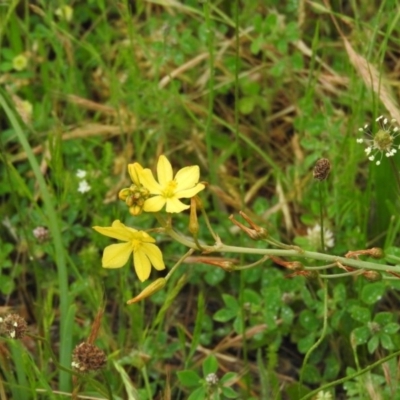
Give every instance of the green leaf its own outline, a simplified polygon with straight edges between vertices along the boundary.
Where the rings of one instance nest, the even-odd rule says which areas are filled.
[[[364,324],[369,322],[371,319],[371,314],[368,308],[355,305],[350,308],[350,313],[353,319]]]
[[[223,269],[217,268],[211,268],[204,276],[205,281],[211,286],[215,286],[221,282],[224,278],[226,274],[226,273]]]
[[[346,299],[346,288],[344,284],[338,284],[338,285],[334,287],[333,292],[334,301],[337,302],[344,302]]]
[[[380,336],[380,342],[383,348],[384,348],[387,350],[393,350],[395,347],[393,342],[390,336],[384,333],[378,336]]]
[[[206,376],[209,374],[214,373],[218,370],[218,362],[215,356],[214,355],[210,355],[204,360],[203,365],[203,375]]]
[[[219,310],[214,314],[213,318],[215,321],[222,322],[226,322],[236,317],[237,313],[237,311],[229,308],[225,308],[220,310]]]
[[[231,380],[232,380],[236,379],[237,375],[237,373],[231,372],[227,372],[227,373],[223,375],[224,376],[220,379],[220,383],[223,384]]]
[[[370,283],[365,286],[362,290],[361,297],[363,302],[367,304],[374,304],[381,299],[385,291],[385,284],[382,282],[377,282],[373,283]]]
[[[367,346],[370,354],[374,353],[377,348],[379,344],[379,336],[373,336],[368,342]]]
[[[261,304],[261,297],[256,291],[249,289],[245,289],[243,295],[243,302],[246,303],[257,304],[257,305]]]
[[[236,333],[241,334],[244,332],[244,322],[242,316],[243,315],[238,315],[235,319],[233,323],[233,327]]]
[[[300,314],[300,323],[302,327],[309,331],[314,331],[319,328],[320,324],[319,325],[319,321],[315,316],[315,314],[309,310],[303,310]]]
[[[288,306],[284,304],[281,309],[280,315],[284,324],[289,325],[291,325],[293,321],[294,317],[294,313],[292,309]]]
[[[257,99],[253,96],[249,97],[242,97],[239,101],[239,109],[241,113],[246,115],[251,113],[254,109],[255,103],[255,99]]]
[[[316,384],[321,382],[321,376],[319,370],[313,365],[309,364],[305,365],[302,372],[304,379],[304,381],[308,383],[312,383]]]
[[[202,400],[206,399],[206,392],[205,388],[201,387],[192,392],[191,394],[188,398],[188,400]]]
[[[389,323],[383,327],[383,332],[390,335],[396,334],[400,327],[400,325],[398,323]]]
[[[353,330],[352,334],[353,340],[356,345],[360,345],[365,344],[368,340],[370,336],[370,331],[368,327],[364,326],[362,327],[360,327]]]
[[[179,380],[181,384],[188,387],[192,387],[199,386],[199,385],[201,381],[201,377],[195,372],[191,370],[184,370],[182,371],[178,371],[177,374]]]
[[[238,393],[233,389],[230,387],[222,387],[222,392],[225,397],[230,398],[236,398],[238,397]]]
[[[307,336],[299,340],[297,344],[298,349],[301,353],[305,354],[315,342],[315,333],[313,332]]]
[[[239,305],[238,300],[234,297],[230,295],[226,294],[223,294],[222,297],[225,304],[227,308],[233,309],[236,313],[239,309]]]
[[[375,322],[382,326],[386,325],[392,322],[393,320],[393,313],[389,312],[381,312],[377,314],[376,315],[374,318],[374,322]]]

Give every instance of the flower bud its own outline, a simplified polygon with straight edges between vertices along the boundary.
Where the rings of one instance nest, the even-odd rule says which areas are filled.
[[[369,249],[369,255],[374,258],[379,259],[383,258],[384,257],[384,253],[382,249],[377,247],[376,247]]]
[[[141,300],[150,296],[160,290],[166,285],[167,281],[163,278],[159,278],[153,282],[144,289],[142,291],[139,295],[127,301],[127,304],[130,304],[135,303]]]
[[[124,201],[126,200],[129,195],[130,197],[131,192],[130,188],[124,188],[121,190],[120,191],[118,195],[119,199]]]
[[[377,271],[370,270],[362,273],[363,276],[368,280],[373,282],[382,280],[382,278],[381,274]]]

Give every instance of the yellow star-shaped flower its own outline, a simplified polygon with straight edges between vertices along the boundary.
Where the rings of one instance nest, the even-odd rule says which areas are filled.
[[[102,227],[96,226],[92,228],[98,232],[106,236],[126,242],[107,246],[104,250],[102,261],[103,268],[120,268],[126,264],[132,252],[133,254],[133,261],[135,270],[140,280],[144,281],[148,279],[150,275],[152,264],[156,270],[163,270],[165,267],[162,254],[159,248],[154,244],[155,240],[144,231],[138,231],[123,224],[118,220],[115,220],[111,227]]]
[[[174,177],[172,167],[168,159],[164,155],[160,155],[157,165],[157,171],[158,183],[155,179],[150,169],[145,169],[139,172],[141,184],[148,189],[151,194],[155,195],[144,202],[143,210],[147,212],[155,212],[160,211],[166,204],[166,212],[171,213],[178,213],[191,207],[182,203],[179,199],[192,197],[205,188],[202,183],[198,183],[200,175],[200,171],[198,165],[186,167],[179,170]]]

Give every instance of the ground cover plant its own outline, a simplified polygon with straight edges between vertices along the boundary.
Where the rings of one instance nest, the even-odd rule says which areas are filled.
[[[0,0],[0,399],[320,399],[400,399],[398,368],[400,352],[398,309],[400,282],[399,197],[400,185],[399,94],[400,12],[397,2],[189,0],[32,2]]]

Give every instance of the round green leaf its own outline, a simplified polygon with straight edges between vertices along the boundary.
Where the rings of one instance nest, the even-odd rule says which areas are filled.
[[[301,353],[305,354],[315,342],[315,333],[313,332],[307,336],[299,340],[297,344],[298,349]]]
[[[368,340],[370,336],[370,331],[368,327],[364,326],[362,327],[360,327],[353,330],[352,335],[352,343],[353,341],[355,345],[360,345],[365,344]]]
[[[381,312],[377,314],[376,315],[374,318],[374,322],[375,322],[382,326],[386,325],[392,322],[393,320],[393,313],[391,312]]]
[[[389,323],[383,327],[383,332],[390,335],[396,334],[400,327],[400,325],[396,323]]]
[[[320,324],[318,319],[315,317],[314,313],[309,310],[303,310],[300,314],[300,323],[302,327],[309,331],[314,331],[319,328]]]
[[[350,314],[353,319],[364,324],[368,323],[371,319],[371,314],[368,308],[355,305],[350,308]]]
[[[370,283],[365,286],[362,290],[361,297],[363,302],[367,304],[374,304],[381,299],[385,291],[385,284],[382,282],[377,282],[373,283]]]

